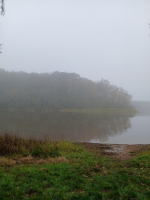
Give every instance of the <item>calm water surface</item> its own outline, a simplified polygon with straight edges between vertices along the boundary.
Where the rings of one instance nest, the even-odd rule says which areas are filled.
[[[34,112],[30,112],[20,111],[16,112],[0,111],[0,133],[6,130],[12,132],[16,132],[24,137],[30,137],[35,136],[38,138],[43,138],[45,134],[52,140],[64,140],[86,142],[106,143],[139,144],[145,144],[150,143],[150,116],[138,116],[116,115],[112,115],[104,114],[106,115],[90,114],[72,113],[50,112],[40,112],[38,111]]]
[[[136,116],[130,119],[131,127],[125,131],[124,132],[123,134],[119,135],[119,134],[115,136],[116,137],[110,136],[109,139],[105,142],[109,143],[122,144],[150,144],[150,116]],[[94,139],[90,141],[93,142],[100,143],[101,141]]]

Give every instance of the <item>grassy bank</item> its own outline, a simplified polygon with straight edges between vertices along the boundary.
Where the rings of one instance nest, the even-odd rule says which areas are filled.
[[[26,140],[22,139],[17,136],[10,136],[6,134],[0,137],[0,184],[0,199],[13,199],[17,200],[34,199],[39,200],[43,199],[62,200],[69,199],[73,200],[77,199],[86,200],[115,199],[113,200],[128,199],[136,199],[143,200],[150,199],[150,151],[140,153],[133,159],[126,161],[122,161],[102,156],[100,152],[92,152],[84,148],[80,145],[74,144],[70,142],[58,142],[38,141],[35,139]]]
[[[1,109],[2,111],[15,112],[19,111],[22,112],[33,112],[33,113],[37,111],[39,111],[47,113],[55,112],[68,113],[75,113],[92,114],[118,114],[125,115],[123,114],[128,115],[134,115],[138,113],[139,112],[135,109],[125,109],[109,108],[86,108],[82,109],[84,108],[78,109],[65,109],[67,108],[61,109],[37,109],[33,108],[23,109],[8,108],[6,108],[8,109]]]
[[[101,108],[89,109],[91,108],[88,108],[84,109],[60,109],[60,112],[66,112],[77,113],[92,114],[116,114],[114,115],[118,114],[125,115],[123,114],[128,115],[133,115],[137,114],[137,110],[133,109],[123,109],[109,108],[111,109],[107,108],[103,109],[104,108],[99,109]]]

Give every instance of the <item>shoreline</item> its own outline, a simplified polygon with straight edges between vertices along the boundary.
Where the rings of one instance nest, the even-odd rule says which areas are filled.
[[[106,155],[106,156],[122,160],[127,160],[133,158],[139,153],[150,150],[150,144],[112,144],[106,143],[108,144],[101,143],[97,143],[79,142],[75,142],[75,144],[79,144],[91,151],[98,152],[96,153],[101,153],[102,155]]]

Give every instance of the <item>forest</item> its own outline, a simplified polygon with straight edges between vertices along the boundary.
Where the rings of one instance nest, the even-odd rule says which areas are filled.
[[[15,72],[10,72],[0,69],[0,109],[6,109],[10,108],[21,109],[26,109],[30,108],[39,109],[46,109],[75,108],[131,108],[131,96],[124,89],[110,84],[109,81],[102,79],[99,81],[95,82],[86,78],[81,77],[78,74],[74,73],[58,72],[58,71],[51,73],[43,73],[39,74],[37,73]]]

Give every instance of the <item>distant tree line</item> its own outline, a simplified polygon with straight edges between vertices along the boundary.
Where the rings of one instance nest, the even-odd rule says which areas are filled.
[[[106,80],[103,79],[100,81],[95,82],[85,78],[80,77],[80,75],[73,73],[59,72],[38,74],[38,73],[13,72],[8,72],[0,68],[0,109],[13,108],[22,109],[33,108],[37,109],[50,108],[54,109],[67,108],[131,108],[131,96],[123,89],[116,86],[112,85]]]

